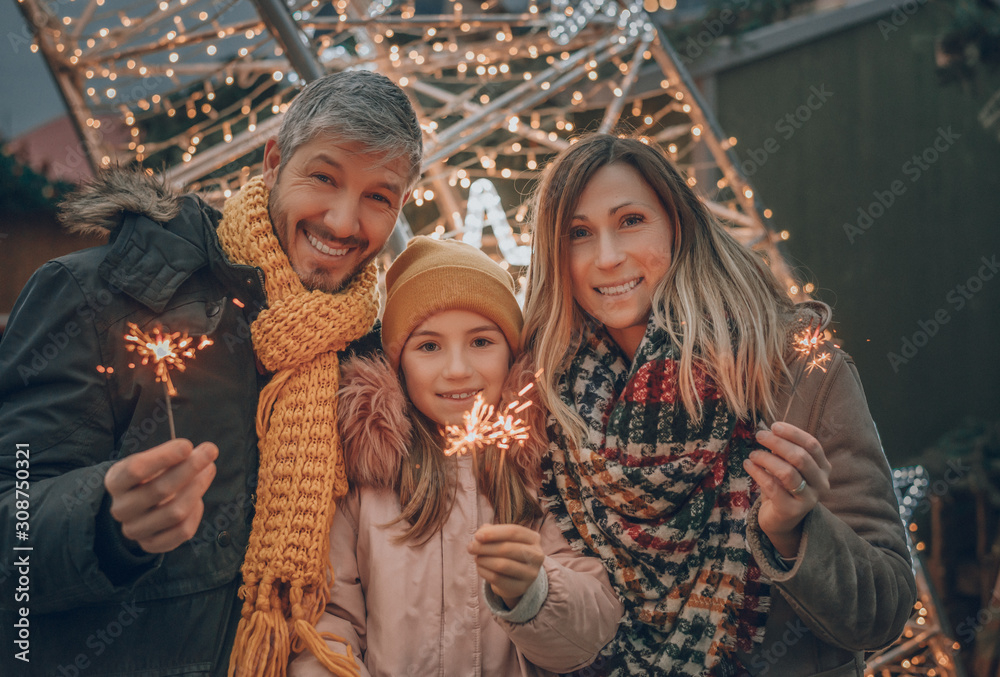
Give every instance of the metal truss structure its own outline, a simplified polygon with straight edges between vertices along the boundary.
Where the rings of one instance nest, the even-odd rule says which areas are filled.
[[[916,528],[912,519],[914,510],[925,498],[930,481],[923,467],[913,466],[893,470],[893,482],[900,508],[900,517],[908,529],[907,536],[917,587],[917,602],[900,638],[894,644],[867,657],[865,676],[871,677],[966,677],[957,656],[958,644],[949,635],[947,620],[942,616],[939,604],[924,567],[920,552],[922,544],[915,547],[910,536]]]
[[[330,71],[363,68],[383,72],[401,85],[416,105],[425,136],[424,175],[406,214],[417,232],[436,232],[445,237],[465,230],[471,183],[484,177],[493,183],[519,247],[527,243],[525,195],[548,157],[566,147],[579,132],[599,130],[631,133],[662,146],[741,243],[762,250],[793,298],[805,296],[778,250],[787,232],[778,233],[739,168],[731,139],[723,134],[670,44],[638,3],[603,0],[465,0],[295,0],[291,7],[280,0],[20,0],[19,5],[35,32],[35,43],[52,69],[93,168],[137,160],[162,171],[172,185],[221,197],[229,194],[253,174],[265,140],[276,133],[282,111],[302,83]],[[125,134],[106,134],[107,125],[125,125]],[[486,213],[487,226],[504,228]]]

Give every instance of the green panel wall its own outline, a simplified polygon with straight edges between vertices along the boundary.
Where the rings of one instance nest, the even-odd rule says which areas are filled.
[[[924,5],[895,31],[885,33],[875,21],[716,75],[716,111],[725,133],[738,137],[737,151],[765,205],[773,209],[777,226],[791,232],[787,250],[801,277],[818,285],[816,296],[834,306],[837,334],[857,363],[888,456],[895,465],[907,462],[969,415],[1000,421],[1000,270],[994,272],[983,264],[1000,256],[1000,122],[985,130],[977,114],[1000,87],[1000,74],[981,75],[974,87],[941,86],[934,68],[933,39],[948,18],[939,6]],[[925,153],[930,162],[921,168],[912,157]],[[891,207],[880,208],[875,191],[888,203],[894,186]],[[919,344],[903,353],[904,337]],[[859,225],[863,227],[847,235],[844,224]],[[877,217],[869,221],[859,213],[859,207]],[[890,360],[889,353],[898,353],[906,362]],[[814,92],[825,91],[823,103]]]

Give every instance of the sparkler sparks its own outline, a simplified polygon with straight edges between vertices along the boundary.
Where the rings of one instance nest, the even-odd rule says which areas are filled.
[[[827,352],[823,352],[816,357],[806,365],[805,370],[807,374],[818,368],[823,372],[826,373],[826,369],[824,365],[831,360],[831,354]]]
[[[793,348],[801,354],[808,355],[814,351],[818,345],[822,336],[819,324],[814,329],[811,321],[803,330],[793,335]]]
[[[811,321],[800,331],[793,335],[792,344],[793,349],[805,357],[801,363],[792,383],[787,406],[781,420],[786,420],[792,404],[796,390],[804,374],[810,373],[816,369],[826,372],[825,364],[831,360],[831,354],[827,352],[814,356],[816,350],[824,339],[821,321]]]
[[[522,446],[530,437],[530,426],[517,416],[533,404],[532,400],[514,400],[506,405],[502,411],[497,412],[494,406],[485,404],[480,393],[476,397],[472,408],[464,414],[462,425],[446,425],[445,430],[446,446],[444,450],[445,455],[472,453],[492,444],[501,450],[501,464],[507,449],[516,442]],[[516,394],[520,399],[534,387],[534,382],[530,382]],[[536,379],[541,375],[542,369],[534,374]]]
[[[170,377],[170,369],[183,371],[187,368],[183,360],[195,358],[197,351],[213,344],[212,339],[202,336],[196,346],[194,338],[180,332],[165,334],[158,328],[154,329],[151,335],[146,333],[133,322],[128,322],[130,333],[125,335],[126,349],[140,357],[142,365],[147,365],[152,361],[155,366],[156,381],[163,383],[166,396],[168,420],[172,440],[176,438],[170,398],[177,395],[177,391]],[[112,369],[98,366],[98,371],[112,373]],[[129,367],[134,368],[135,364],[130,362]]]
[[[476,397],[472,408],[463,415],[463,425],[447,425],[445,429],[446,447],[443,453],[447,456],[470,453],[486,445],[486,434],[491,426],[494,406],[485,404],[480,392]]]
[[[500,412],[496,412],[494,406],[485,404],[481,393],[476,396],[472,409],[464,414],[462,425],[447,425],[445,429],[446,447],[444,451],[445,455],[472,453],[491,444],[504,451],[516,442],[523,445],[530,435],[530,426],[515,416],[533,403],[529,400],[522,403],[516,400],[510,403]],[[521,393],[527,392],[526,387]]]
[[[135,323],[129,322],[128,326],[131,332],[125,336],[127,350],[134,352],[141,357],[141,364],[146,366],[152,359],[155,365],[156,381],[163,382],[169,396],[177,396],[177,391],[170,377],[170,369],[185,370],[184,358],[195,358],[196,351],[213,344],[212,340],[203,335],[197,346],[193,345],[195,339],[184,333],[176,332],[164,335],[159,328],[154,329],[152,335],[143,332]]]

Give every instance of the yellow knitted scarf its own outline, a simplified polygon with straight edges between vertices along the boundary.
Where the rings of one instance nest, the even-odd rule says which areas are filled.
[[[348,491],[336,413],[339,368],[337,352],[372,329],[378,310],[377,276],[374,263],[358,274],[344,291],[334,294],[306,290],[277,240],[268,213],[268,191],[261,177],[256,177],[226,203],[217,236],[230,261],[263,269],[268,306],[252,324],[253,347],[260,362],[275,375],[260,395],[256,419],[260,462],[255,514],[244,564],[241,593],[244,603],[229,666],[229,675],[285,676],[290,652],[309,649],[333,675],[357,675],[359,671],[349,647],[346,656],[333,653],[323,638],[342,640],[315,630],[329,597],[333,574],[329,562],[329,535],[337,499]]]

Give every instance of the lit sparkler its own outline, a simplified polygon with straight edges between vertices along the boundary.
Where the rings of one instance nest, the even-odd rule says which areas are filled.
[[[826,352],[814,357],[815,352],[823,339],[822,325],[818,321],[814,324],[811,320],[802,331],[793,334],[793,350],[806,357],[802,360],[792,383],[787,406],[781,420],[786,420],[797,388],[804,374],[809,373],[818,368],[825,373],[826,369],[824,365],[831,359],[831,354]]]
[[[125,335],[126,349],[140,357],[142,365],[147,365],[152,361],[155,366],[156,382],[163,382],[166,399],[166,406],[171,439],[176,439],[171,402],[171,397],[178,394],[170,376],[170,369],[186,370],[184,359],[194,359],[197,351],[213,344],[212,340],[203,335],[196,344],[194,338],[180,332],[164,334],[158,327],[148,334],[139,328],[135,323],[128,322],[130,333]],[[98,367],[99,371],[111,371],[102,367]],[[135,364],[130,362],[129,367],[134,368]]]
[[[498,472],[502,469],[506,458],[506,452],[514,442],[523,446],[530,436],[530,425],[517,416],[534,404],[531,400],[516,399],[510,402],[499,411],[492,405],[486,404],[480,391],[476,396],[471,409],[463,414],[462,425],[445,425],[445,446],[443,453],[447,456],[469,453],[472,458],[472,470],[477,501],[479,497],[479,466],[476,452],[491,445],[496,446],[501,452],[496,468]],[[533,381],[517,392],[517,398],[524,398],[534,385]],[[536,379],[543,372],[540,370],[534,374]]]
[[[497,467],[498,472],[504,465],[507,449],[515,442],[523,445],[528,438],[531,427],[515,416],[533,403],[529,400],[522,403],[516,400],[510,403],[500,412],[496,412],[494,406],[485,404],[481,391],[476,397],[472,408],[464,414],[462,425],[445,425],[446,446],[443,453],[447,456],[469,453],[472,458],[472,468],[478,501],[479,466],[477,451],[490,445],[494,445],[501,451]],[[518,393],[522,395],[530,388],[530,384]]]
[[[472,409],[464,414],[462,425],[446,425],[445,434],[447,445],[444,451],[445,455],[472,453],[491,444],[502,450],[506,450],[514,443],[523,444],[528,439],[530,428],[517,414],[533,404],[530,400],[522,403],[515,401],[508,404],[503,410],[498,412],[493,406],[484,404],[481,393],[476,396]]]
[[[471,453],[474,459],[476,451],[490,445],[494,445],[501,450],[501,465],[506,451],[514,442],[523,445],[528,440],[530,433],[530,426],[517,416],[534,403],[530,400],[515,400],[507,404],[501,411],[497,411],[493,405],[486,405],[480,392],[476,397],[471,409],[463,415],[463,423],[459,425],[446,425],[445,430],[446,446],[444,450],[445,455]],[[534,386],[530,383],[518,392],[518,397],[522,397]]]

